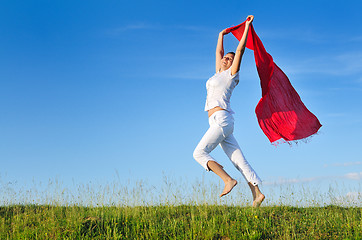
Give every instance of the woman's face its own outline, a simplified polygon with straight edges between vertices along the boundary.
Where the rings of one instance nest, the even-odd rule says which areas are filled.
[[[230,68],[232,64],[234,59],[234,55],[230,53],[227,54],[222,58],[221,63],[221,68],[224,70],[226,70]]]

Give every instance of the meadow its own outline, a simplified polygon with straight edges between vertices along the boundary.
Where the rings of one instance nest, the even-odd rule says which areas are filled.
[[[273,193],[268,192],[267,199],[261,208],[252,208],[249,196],[244,186],[240,187],[226,198],[218,199],[216,191],[222,188],[218,185],[199,183],[186,186],[182,183],[176,184],[165,179],[163,186],[159,189],[140,182],[133,186],[114,184],[104,185],[88,184],[80,187],[74,192],[61,187],[60,183],[53,181],[44,187],[19,190],[10,189],[9,186],[2,186],[2,199],[0,209],[0,239],[362,239],[361,202],[361,195],[353,199],[340,198],[337,191],[331,188],[327,193],[317,193],[307,186],[295,188],[291,186]],[[193,190],[184,191],[186,187]]]

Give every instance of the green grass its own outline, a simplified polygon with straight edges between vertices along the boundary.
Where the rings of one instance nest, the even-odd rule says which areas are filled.
[[[341,207],[332,205],[323,207],[305,207],[271,206],[258,208],[216,205],[191,205],[170,205],[125,207],[114,207],[110,206],[98,207],[66,206],[36,205],[13,205],[0,207],[0,239],[362,239],[361,214],[361,207]]]
[[[7,239],[166,239],[311,239],[362,239],[361,214],[361,187],[353,188],[340,183],[323,188],[319,181],[315,186],[309,184],[267,185],[262,188],[267,197],[260,209],[250,208],[252,197],[246,183],[242,182],[227,196],[220,199],[218,196],[223,187],[222,183],[199,181],[188,182],[183,179],[174,179],[164,178],[163,185],[151,186],[145,181],[135,182],[127,182],[76,184],[70,188],[61,182],[50,180],[48,184],[18,184],[0,179],[0,240]]]

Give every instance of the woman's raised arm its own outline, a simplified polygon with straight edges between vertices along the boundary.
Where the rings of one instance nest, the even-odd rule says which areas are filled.
[[[215,60],[216,66],[216,72],[220,72],[219,71],[221,67],[221,59],[222,59],[224,55],[223,38],[226,33],[226,28],[219,33],[219,35],[216,50],[216,62]]]
[[[247,37],[249,31],[250,25],[252,22],[254,18],[254,16],[253,15],[249,15],[247,18],[246,24],[245,25],[245,29],[242,38],[241,38],[235,53],[235,55],[231,68],[231,74],[233,75],[237,73],[240,69],[241,62],[243,54],[245,50],[246,43]]]

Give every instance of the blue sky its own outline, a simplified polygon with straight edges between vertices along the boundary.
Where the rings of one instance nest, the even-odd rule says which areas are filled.
[[[277,3],[268,1],[249,2],[241,1],[177,1],[17,1],[3,0],[0,5],[0,178],[2,184],[15,183],[20,187],[32,181],[43,182],[56,178],[68,185],[73,183],[106,182],[118,178],[121,182],[143,180],[157,187],[166,175],[189,180],[204,178],[211,181],[219,181],[212,173],[206,173],[191,157],[194,148],[208,127],[207,116],[203,109],[206,95],[205,82],[214,72],[214,54],[218,33],[223,29],[240,23],[250,14],[255,15],[254,28],[276,63],[286,74],[306,105],[319,119],[323,126],[318,134],[309,143],[291,147],[287,144],[275,147],[270,144],[258,126],[254,111],[261,94],[252,51],[247,50],[243,58],[240,83],[233,93],[232,102],[236,124],[234,133],[247,158],[263,180],[265,188],[278,184],[304,182],[344,183],[348,186],[347,192],[361,191],[362,167],[361,141],[362,129],[362,31],[360,10],[362,6],[360,1],[331,2],[327,1],[281,1]],[[221,150],[217,148],[213,155],[235,178],[242,179]],[[225,37],[225,51],[235,50],[238,42],[231,34]]]

